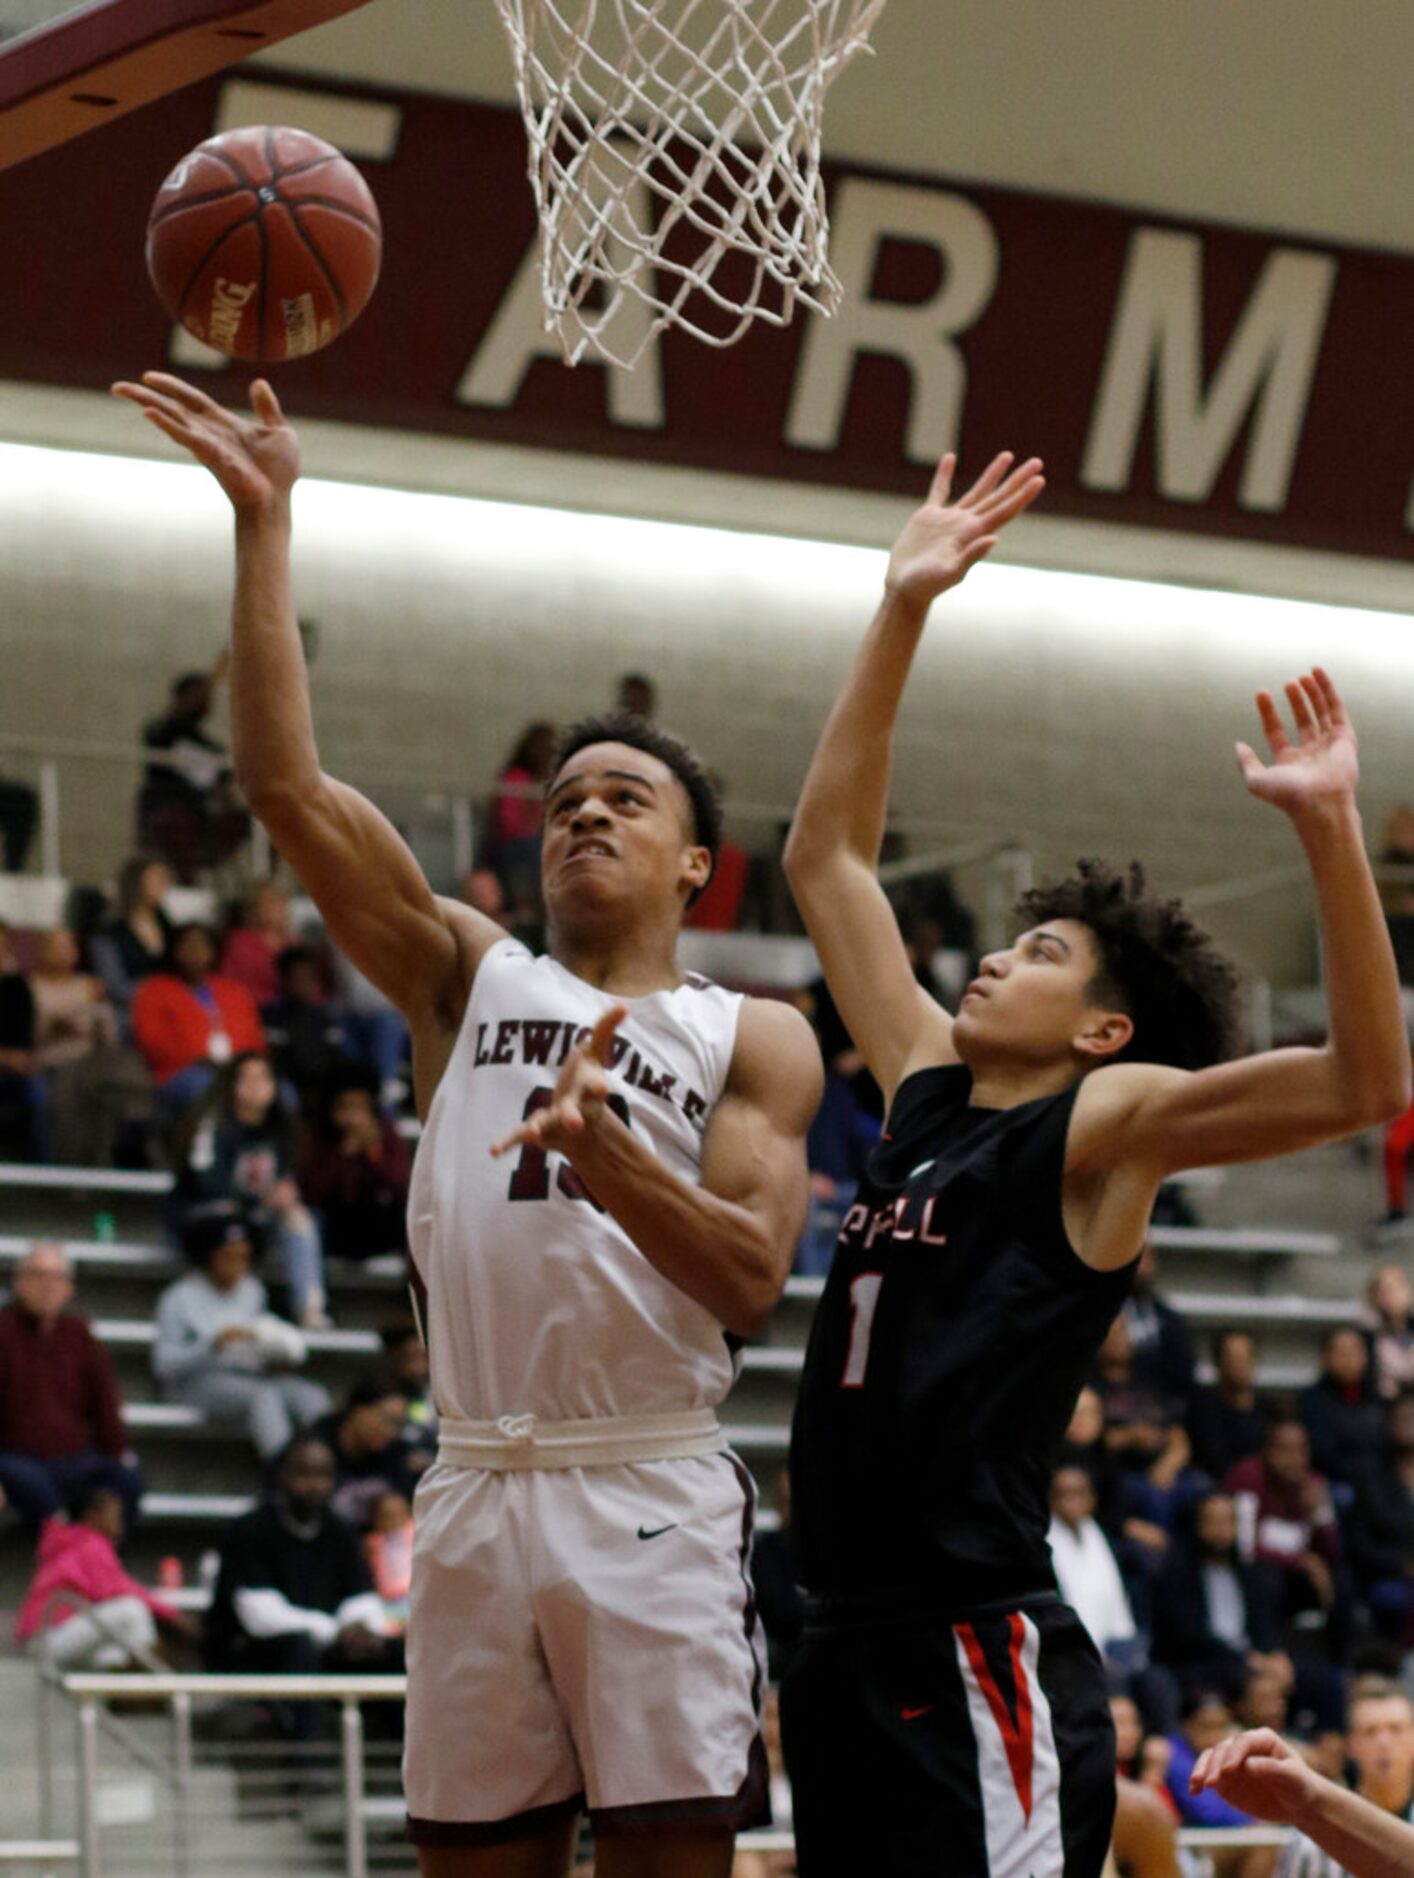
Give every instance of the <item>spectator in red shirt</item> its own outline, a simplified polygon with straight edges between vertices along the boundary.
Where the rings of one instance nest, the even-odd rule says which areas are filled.
[[[130,1524],[142,1491],[141,1477],[130,1449],[110,1360],[82,1318],[67,1311],[76,1293],[70,1263],[60,1245],[37,1241],[15,1271],[12,1301],[0,1309],[0,1490],[36,1530],[44,1519],[60,1513],[70,1494],[87,1481],[98,1479],[118,1493]]]
[[[543,789],[552,771],[559,735],[555,724],[541,720],[526,725],[499,775],[488,818],[484,862],[500,876],[513,911],[538,900],[540,848],[544,817]]]
[[[133,999],[131,1017],[134,1038],[159,1085],[163,1099],[171,1112],[184,1108],[209,1088],[218,1067],[244,1051],[266,1052],[265,1037],[256,1006],[243,986],[215,974],[216,944],[210,929],[197,921],[179,926],[174,933],[168,969],[144,980]]]
[[[1299,1418],[1289,1413],[1278,1413],[1269,1422],[1260,1454],[1232,1466],[1222,1486],[1237,1502],[1240,1554],[1282,1622],[1303,1616],[1325,1624],[1328,1643],[1334,1646],[1343,1632],[1345,1615],[1339,1577],[1339,1535],[1328,1482],[1310,1467],[1309,1434]]]
[[[278,963],[280,955],[293,941],[288,894],[276,882],[266,881],[257,886],[244,901],[239,921],[230,931],[220,958],[223,976],[243,986],[258,1008],[279,999],[281,991]]]

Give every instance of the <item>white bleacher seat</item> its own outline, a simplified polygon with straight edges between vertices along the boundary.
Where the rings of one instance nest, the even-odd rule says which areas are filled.
[[[1336,1256],[1342,1249],[1340,1237],[1335,1233],[1302,1231],[1283,1228],[1171,1227],[1152,1227],[1150,1236],[1156,1249],[1220,1253],[1253,1256]]]
[[[171,1191],[174,1179],[170,1172],[143,1171],[5,1162],[0,1164],[0,1186],[48,1189],[66,1192],[85,1191],[163,1196]]]
[[[1362,1306],[1354,1299],[1253,1296],[1244,1294],[1166,1291],[1165,1298],[1194,1327],[1232,1326],[1238,1328],[1306,1327],[1322,1330],[1356,1322]]]
[[[382,1342],[376,1330],[336,1329],[303,1332],[307,1347],[312,1353],[378,1356],[382,1350]],[[127,1349],[151,1347],[155,1341],[155,1324],[149,1321],[130,1319],[95,1319],[91,1327],[98,1340],[115,1348]]]

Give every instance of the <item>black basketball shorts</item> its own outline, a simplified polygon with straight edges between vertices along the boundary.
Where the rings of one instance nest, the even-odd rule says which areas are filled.
[[[809,1629],[782,1690],[782,1723],[801,1878],[1099,1878],[1111,1839],[1116,1793],[1115,1745],[1102,1660],[1076,1615],[1052,1595],[1023,1600],[1022,1607],[895,1622],[849,1623]]]

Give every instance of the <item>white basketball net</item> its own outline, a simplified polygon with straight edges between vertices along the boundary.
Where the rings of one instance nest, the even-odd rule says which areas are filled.
[[[819,170],[824,94],[861,49],[886,0],[495,0],[510,38],[530,150],[529,172],[542,225],[541,271],[547,321],[572,365],[589,350],[631,368],[663,327],[676,324],[712,346],[730,346],[758,320],[784,327],[799,301],[828,314],[837,308],[841,288],[827,260],[828,221]]]

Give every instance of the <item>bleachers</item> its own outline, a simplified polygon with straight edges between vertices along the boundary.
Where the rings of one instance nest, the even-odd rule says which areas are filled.
[[[0,1165],[0,1279],[36,1236],[60,1239],[76,1265],[81,1307],[114,1360],[149,1487],[131,1558],[140,1574],[168,1554],[182,1559],[191,1583],[201,1554],[258,1489],[259,1469],[243,1437],[228,1427],[211,1426],[197,1410],[161,1401],[150,1367],[155,1303],[162,1287],[185,1269],[163,1230],[167,1175]],[[1164,1295],[1190,1319],[1202,1355],[1210,1332],[1228,1323],[1260,1332],[1264,1347],[1262,1382],[1272,1388],[1292,1388],[1312,1378],[1323,1330],[1350,1317],[1364,1263],[1336,1231],[1226,1224],[1156,1229],[1164,1261]],[[761,1338],[744,1352],[742,1377],[727,1406],[730,1439],[752,1469],[761,1488],[764,1523],[771,1523],[776,1473],[785,1460],[790,1419],[810,1324],[823,1280],[795,1277]],[[330,1260],[329,1293],[338,1328],[309,1334],[309,1373],[337,1398],[380,1356],[379,1325],[405,1310],[404,1281],[396,1260],[365,1266]],[[12,1531],[0,1541],[0,1602],[13,1603],[22,1566]],[[1231,1215],[1243,1207],[1230,1175],[1201,1182],[1203,1204]]]

